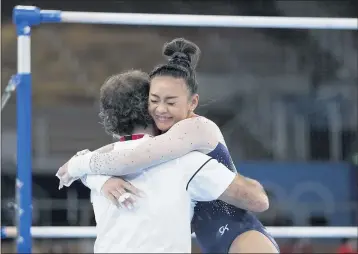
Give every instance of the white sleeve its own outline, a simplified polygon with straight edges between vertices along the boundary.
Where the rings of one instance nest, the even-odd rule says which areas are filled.
[[[82,183],[91,190],[94,191],[98,191],[96,192],[101,193],[101,190],[106,181],[110,179],[111,177],[112,176],[100,175],[86,175],[81,178]]]
[[[192,152],[182,157],[179,161],[179,167],[184,167],[182,170],[187,174],[186,178],[187,182],[186,188],[190,195],[193,200],[200,201],[210,201],[218,199],[235,179],[236,174],[217,161],[217,160],[199,152]]]

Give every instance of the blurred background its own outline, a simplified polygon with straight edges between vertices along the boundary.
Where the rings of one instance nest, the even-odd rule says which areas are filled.
[[[59,191],[56,170],[77,151],[87,148],[92,150],[111,142],[111,137],[105,134],[98,117],[98,104],[99,88],[109,75],[135,68],[149,71],[164,60],[161,54],[162,44],[176,37],[183,37],[196,43],[202,49],[202,57],[198,66],[199,88],[201,103],[198,113],[215,121],[222,130],[237,167],[241,173],[259,180],[265,187],[270,197],[270,210],[258,215],[266,226],[355,226],[358,221],[357,201],[358,197],[358,109],[357,60],[358,40],[357,31],[224,28],[193,28],[101,25],[53,24],[34,27],[32,35],[33,111],[33,226],[86,226],[95,225],[88,189],[78,183],[67,189]],[[43,9],[82,11],[233,15],[325,17],[357,17],[358,1],[277,1],[273,0],[251,1],[171,1],[107,1],[77,1],[43,0],[21,1],[3,0],[2,4],[1,49],[1,83],[3,91],[11,75],[16,73],[16,32],[10,18],[14,5],[35,5]],[[14,95],[1,113],[1,226],[15,225],[16,122],[16,99]],[[336,252],[342,241],[356,248],[356,239],[303,239],[277,239],[284,253]],[[93,252],[93,240],[63,239],[34,240],[34,252],[42,253]],[[11,240],[2,241],[3,252],[13,252],[15,246]]]

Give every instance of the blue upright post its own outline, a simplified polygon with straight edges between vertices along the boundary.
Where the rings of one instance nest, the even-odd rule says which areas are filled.
[[[13,23],[16,24],[18,45],[17,52],[17,78],[20,80],[17,88],[17,176],[16,183],[17,215],[17,253],[31,253],[32,245],[31,229],[32,223],[32,132],[31,128],[32,124],[32,92],[31,69],[31,47],[30,43],[31,31],[31,27],[42,22],[47,23],[57,23],[61,21],[61,12],[55,10],[41,11],[39,8],[31,6],[16,6],[13,11]]]
[[[31,46],[30,42],[31,32],[31,27],[42,22],[47,23],[56,23],[61,21],[61,11],[41,11],[39,8],[31,6],[16,6],[13,11],[13,23],[16,24],[18,45],[17,52],[17,78],[20,80],[17,88],[17,176],[16,183],[17,215],[17,253],[31,253],[32,245],[31,229],[32,223],[32,132],[31,128],[32,124],[32,92],[31,69]]]
[[[16,206],[17,216],[17,253],[31,253],[32,245],[31,229],[32,223],[32,132],[31,128],[32,124],[32,110],[31,55],[31,47],[30,42],[31,30],[31,26],[39,22],[39,10],[34,7],[20,8],[22,7],[15,7],[13,13],[13,22],[16,24],[18,45],[17,54],[17,73],[19,81],[17,89],[17,169],[16,190],[17,208]]]

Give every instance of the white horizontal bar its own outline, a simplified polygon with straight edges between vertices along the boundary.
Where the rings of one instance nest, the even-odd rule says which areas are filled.
[[[353,30],[358,30],[358,18],[320,18],[298,17],[275,17],[253,16],[228,16],[206,15],[189,15],[167,14],[150,14],[128,13],[114,13],[92,12],[78,12],[62,11],[61,16],[61,22],[70,23],[85,23],[108,24],[135,25],[169,26],[207,27],[230,27],[253,28],[281,28],[304,29],[330,29]]]
[[[303,237],[310,238],[358,238],[358,231],[356,227],[267,227],[268,231],[276,238],[305,238]]]
[[[358,232],[356,227],[268,227],[267,230],[276,238],[358,238]],[[35,238],[92,238],[96,237],[96,231],[95,227],[53,227],[32,227],[31,230],[32,236]],[[11,238],[16,237],[17,231],[15,227],[3,227],[3,233],[6,237]]]

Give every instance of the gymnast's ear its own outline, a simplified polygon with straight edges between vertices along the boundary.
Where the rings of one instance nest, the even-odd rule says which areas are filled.
[[[192,95],[190,101],[191,99],[190,103],[191,105],[190,104],[190,109],[193,113],[194,112],[198,105],[199,101],[199,95],[196,93]]]

